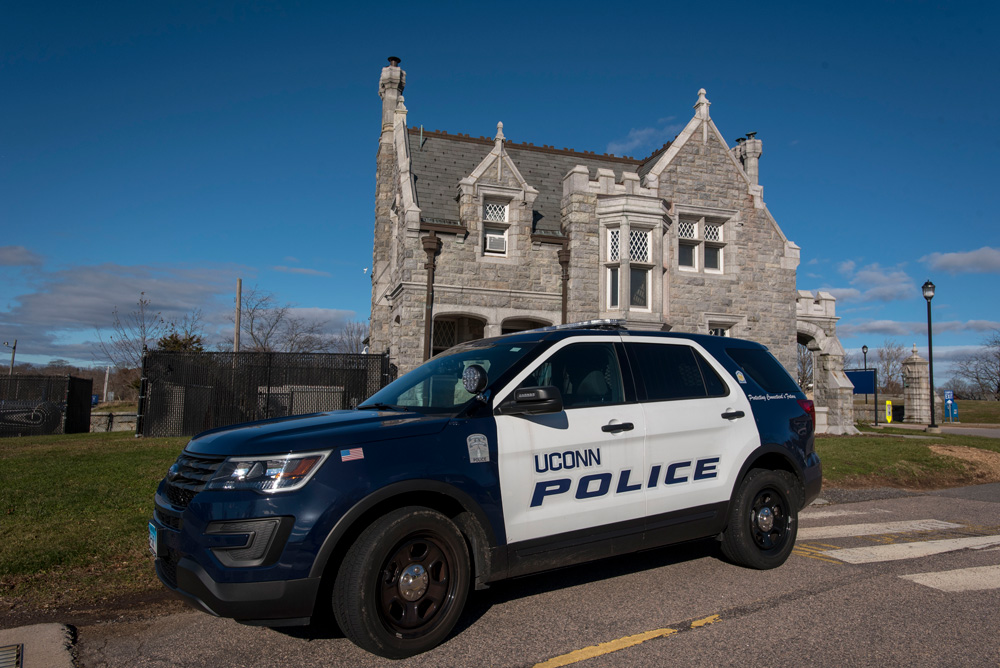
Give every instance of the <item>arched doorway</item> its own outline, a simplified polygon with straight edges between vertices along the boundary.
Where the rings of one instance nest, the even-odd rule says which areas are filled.
[[[460,343],[484,338],[486,321],[478,318],[460,315],[444,315],[434,317],[432,335],[432,356]]]

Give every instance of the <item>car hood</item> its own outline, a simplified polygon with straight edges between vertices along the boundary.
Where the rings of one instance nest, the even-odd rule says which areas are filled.
[[[430,416],[419,413],[365,410],[346,410],[279,418],[215,429],[196,435],[185,448],[188,453],[219,456],[277,454],[344,447],[384,440],[425,436],[439,433],[450,420],[450,416]]]

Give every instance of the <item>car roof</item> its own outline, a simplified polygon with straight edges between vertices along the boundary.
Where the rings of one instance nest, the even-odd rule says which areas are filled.
[[[600,336],[615,333],[626,337],[631,336],[653,337],[668,339],[693,341],[712,351],[722,348],[756,348],[767,349],[762,344],[743,339],[704,334],[637,329],[626,329],[622,320],[595,320],[578,323],[573,323],[523,331],[467,343],[479,346],[497,343],[526,343],[547,341],[553,342],[572,337]]]

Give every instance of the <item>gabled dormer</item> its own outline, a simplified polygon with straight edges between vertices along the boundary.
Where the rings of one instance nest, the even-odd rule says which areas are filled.
[[[478,246],[477,257],[484,259],[502,261],[528,248],[533,217],[533,206],[539,191],[527,183],[506,151],[502,123],[498,123],[493,148],[470,174],[461,180],[458,185],[460,209],[460,222],[468,229],[469,239]]]

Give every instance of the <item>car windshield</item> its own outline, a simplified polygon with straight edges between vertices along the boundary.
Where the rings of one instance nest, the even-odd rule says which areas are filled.
[[[378,409],[413,410],[426,413],[455,414],[476,396],[466,391],[462,381],[463,372],[471,365],[479,365],[485,369],[491,382],[499,377],[534,347],[534,343],[512,343],[493,340],[489,342],[476,342],[460,345],[441,353],[424,364],[401,377],[373,395],[358,408],[363,409]]]

